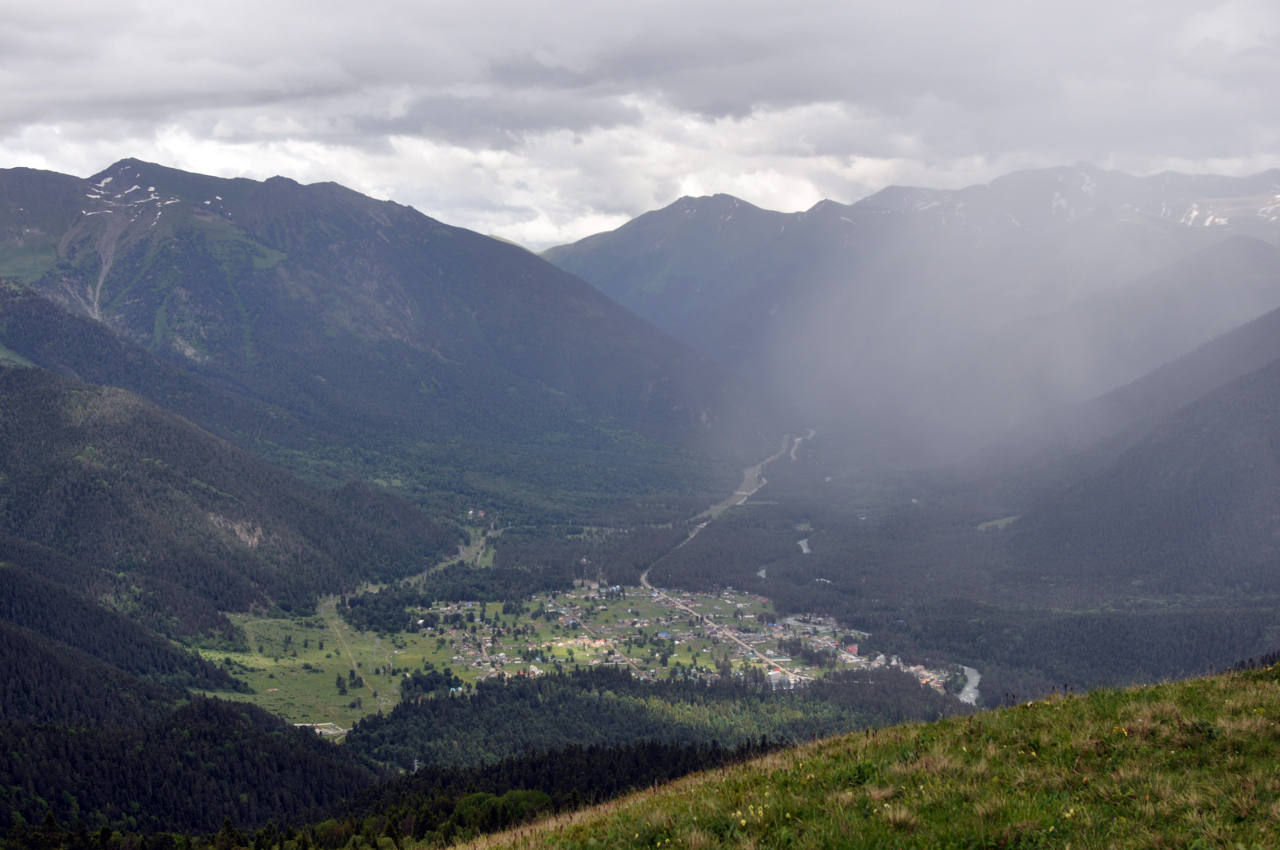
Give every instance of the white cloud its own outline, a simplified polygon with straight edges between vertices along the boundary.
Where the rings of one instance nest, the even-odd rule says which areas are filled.
[[[1271,91],[1280,69],[1280,11],[1268,0],[1197,3],[1181,0],[953,3],[937,0],[884,4],[676,2],[535,4],[526,2],[298,2],[179,4],[157,2],[24,4],[0,0],[0,165],[31,165],[87,175],[126,155],[228,176],[332,180],[407,203],[444,220],[540,246],[588,234],[691,192],[728,192],[778,210],[805,208],[823,196],[849,202],[892,181],[952,186],[988,179],[1012,168],[1086,160],[1130,170],[1257,170],[1280,163],[1280,109]]]

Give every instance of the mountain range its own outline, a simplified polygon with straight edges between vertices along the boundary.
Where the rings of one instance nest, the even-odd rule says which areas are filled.
[[[817,426],[827,423],[862,446],[861,457],[946,461],[988,445],[1045,410],[1084,401],[1108,392],[1280,305],[1280,173],[1269,172],[1242,179],[1166,174],[1143,178],[1078,166],[1012,174],[987,184],[952,191],[891,187],[848,206],[827,200],[800,214],[768,212],[726,195],[683,199],[607,233],[548,250],[543,256],[584,278],[679,338],[769,383]]]
[[[893,187],[851,205],[825,201],[800,214],[766,211],[725,195],[688,199],[542,256],[335,185],[206,177],[129,159],[87,178],[23,169],[0,170],[0,727],[10,747],[0,762],[0,801],[16,834],[41,811],[83,811],[116,828],[164,830],[152,808],[210,832],[226,812],[247,823],[327,815],[385,768],[352,749],[336,750],[260,711],[199,696],[244,694],[235,666],[193,652],[245,648],[239,617],[306,620],[325,596],[332,614],[384,606],[393,624],[412,623],[405,607],[480,587],[514,624],[527,589],[625,575],[685,589],[735,587],[768,596],[780,616],[828,613],[896,651],[982,667],[989,706],[1007,693],[1185,673],[1274,648],[1280,503],[1274,412],[1280,400],[1280,171],[1241,178],[1125,175],[1084,166],[1023,172],[959,191]],[[556,687],[569,705],[614,705],[616,729],[672,726],[656,687],[594,674],[476,691],[474,705],[507,719],[520,692],[530,717],[543,717]],[[409,765],[429,711],[419,703],[367,723]],[[133,807],[107,787],[67,804],[76,776],[105,776],[110,764],[126,764]],[[547,753],[528,753],[483,775],[484,788],[523,791],[500,777],[546,770]],[[452,671],[392,671],[424,684],[417,700],[457,699]],[[198,784],[213,802],[199,811],[165,789]],[[729,683],[723,712],[770,699],[763,687],[745,697]],[[669,689],[704,710],[710,697],[674,676]],[[902,682],[893,681],[876,716],[899,716]],[[672,752],[689,766],[723,762],[724,752]],[[833,681],[827,697],[853,717],[857,700]],[[468,822],[456,776],[447,819]],[[475,751],[522,752],[511,732]],[[602,772],[625,750],[602,749],[585,760]],[[355,845],[354,826],[332,826],[330,846]],[[162,742],[152,765],[137,753],[147,740]],[[385,816],[368,842],[396,839]],[[951,696],[909,697],[933,712]]]
[[[728,413],[747,410],[732,401],[717,367],[617,306],[584,283],[514,246],[443,224],[399,204],[376,201],[332,184],[303,186],[281,177],[263,182],[218,179],[126,159],[87,179],[21,169],[0,172],[0,271],[75,316],[85,317],[225,396],[235,395],[242,415],[234,421],[201,418],[199,423],[275,456],[338,478],[352,471],[425,493],[469,493],[525,508],[523,493],[543,508],[557,488],[569,491],[568,499],[595,501],[611,472],[668,492],[676,488],[660,473],[692,466],[688,450],[733,443]],[[21,354],[23,341],[9,338],[3,344]],[[20,322],[8,334],[24,334]]]

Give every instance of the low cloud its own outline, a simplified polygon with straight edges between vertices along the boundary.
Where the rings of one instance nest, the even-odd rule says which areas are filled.
[[[825,196],[848,202],[894,181],[956,186],[989,179],[1010,168],[1084,161],[1145,173],[1174,165],[1185,170],[1256,170],[1280,163],[1280,108],[1270,90],[1280,71],[1280,12],[1269,2],[995,2],[962,6],[940,0],[890,5],[749,2],[538,4],[519,2],[405,4],[269,3],[184,6],[139,0],[118,4],[61,3],[7,10],[0,40],[0,165],[31,165],[87,175],[126,155],[220,175],[332,180],[413,205],[437,218],[539,246],[580,237],[691,192],[730,192],[762,206],[798,210]]]

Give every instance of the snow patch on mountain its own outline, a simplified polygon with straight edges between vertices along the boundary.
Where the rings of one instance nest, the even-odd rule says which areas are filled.
[[[1257,213],[1260,217],[1264,217],[1271,221],[1276,221],[1279,213],[1280,215],[1280,193],[1271,197],[1269,202],[1260,207]]]
[[[1081,192],[1087,196],[1091,197],[1095,196],[1097,188],[1097,183],[1093,176],[1087,172],[1080,172],[1081,182]]]

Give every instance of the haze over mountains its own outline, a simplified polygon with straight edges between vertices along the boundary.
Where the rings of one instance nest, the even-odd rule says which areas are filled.
[[[1279,305],[1280,172],[1244,178],[1198,177],[1170,174],[1141,178],[1080,166],[1012,174],[990,184],[954,191],[891,187],[849,206],[825,200],[804,213],[773,214],[727,196],[685,198],[612,231],[545,252],[548,259],[582,276],[667,331],[776,387],[802,412],[862,441],[864,461],[888,456],[937,462],[974,450],[1047,409],[1087,400],[1123,384]]]
[[[390,643],[423,629],[445,641],[476,634],[476,621],[426,625],[434,601],[481,601],[480,632],[531,662],[551,649],[531,643],[530,594],[594,583],[758,592],[778,615],[828,614],[894,652],[981,668],[988,706],[1011,694],[1189,673],[1275,648],[1280,521],[1275,410],[1280,400],[1280,171],[1241,178],[1124,175],[1083,166],[1019,173],[956,192],[892,187],[849,206],[825,201],[800,214],[765,211],[725,195],[686,199],[543,257],[331,184],[217,179],[126,159],[87,179],[20,168],[0,171],[0,663],[6,678],[0,721],[13,746],[0,778],[15,812],[65,811],[76,771],[98,775],[148,734],[165,741],[164,782],[181,786],[215,761],[253,790],[210,793],[251,823],[314,812],[373,782],[375,750],[353,755],[363,735],[392,743],[402,766],[439,745],[436,717],[528,717],[536,725],[572,709],[585,724],[615,718],[584,770],[609,770],[631,733],[704,735],[731,716],[769,730],[813,729],[819,690],[827,718],[914,716],[957,708],[953,693],[920,695],[886,672],[873,699],[839,677],[780,703],[760,681],[690,663],[662,691],[620,669],[458,694],[451,670],[381,670],[418,688],[413,699],[354,733],[346,751],[306,744],[264,713],[192,699],[190,689],[245,696],[244,668],[199,659],[191,648],[249,652],[241,616],[306,622],[322,598],[333,617],[358,614]],[[141,778],[130,794],[177,813],[183,828],[214,829],[221,817],[178,804]],[[37,770],[86,729],[89,750],[75,769]],[[118,827],[129,809],[107,789],[92,799],[93,818]],[[522,753],[518,731],[464,752]],[[704,725],[671,721],[692,707],[717,712]],[[694,751],[672,755],[694,766],[726,757]],[[306,775],[325,770],[333,781],[311,794]],[[236,774],[260,750],[277,760]],[[220,747],[219,725],[237,728],[232,747]],[[185,750],[183,724],[202,730]]]
[[[21,169],[0,172],[0,269],[12,279],[0,292],[0,340],[9,358],[146,396],[158,409],[123,394],[86,404],[92,389],[13,375],[5,533],[101,568],[123,559],[147,565],[139,611],[190,618],[194,599],[210,598],[218,609],[301,600],[362,575],[408,575],[461,537],[439,514],[481,503],[533,519],[688,517],[733,476],[707,449],[738,461],[769,445],[776,428],[819,426],[829,457],[864,468],[916,467],[1008,452],[1008,466],[1040,469],[1001,496],[1026,517],[1007,567],[1058,574],[1066,584],[1079,566],[1069,545],[1055,568],[1035,554],[1095,523],[1087,510],[1138,500],[1133,520],[1106,551],[1211,552],[1256,572],[1269,557],[1266,477],[1245,473],[1265,452],[1267,379],[1242,380],[1280,355],[1271,332],[1280,302],[1280,172],[1238,179],[1167,174],[1142,179],[1083,166],[1020,173],[956,192],[892,187],[849,206],[824,201],[803,214],[770,213],[726,196],[681,200],[615,230],[546,253],[682,341],[657,331],[578,280],[523,251],[329,184],[223,180],[126,159],[87,179]],[[1173,465],[1189,470],[1170,498],[1199,514],[1211,509],[1184,494],[1216,491],[1189,469],[1217,470],[1222,505],[1231,491],[1242,500],[1237,524],[1212,530],[1186,517],[1176,525],[1196,542],[1165,536],[1168,503],[1138,499],[1160,491],[1160,469]],[[384,553],[358,569],[338,565],[358,548],[315,535],[343,523],[316,519],[302,535],[266,506],[349,511],[355,501],[368,505],[340,535]],[[200,535],[266,539],[213,590],[194,579],[210,547]],[[1177,409],[1217,390],[1197,426],[1237,452],[1205,467]],[[311,479],[293,482],[168,417],[163,408]],[[283,551],[310,552],[308,576],[281,585]],[[202,465],[213,452],[246,469],[219,485]],[[97,413],[134,420],[132,443],[121,443]],[[1128,575],[1128,556],[1099,554],[1089,568]],[[142,463],[178,470],[168,497]],[[205,518],[171,535],[164,522],[191,510]],[[21,441],[40,416],[48,441],[34,449]],[[400,517],[389,535],[372,520],[379,512]],[[251,496],[232,480],[271,481]],[[209,498],[232,498],[237,510],[223,515]],[[85,477],[100,467],[102,492],[95,495]],[[1237,583],[1241,591],[1270,584],[1258,576]],[[106,493],[126,510],[93,507]],[[193,617],[190,628],[208,628],[217,618]],[[208,562],[238,563],[234,548]],[[393,488],[359,490],[354,478]]]
[[[1279,173],[1231,179],[1166,174],[1144,179],[1078,166],[1017,174],[956,192],[892,187],[849,206],[824,201],[803,214],[769,213],[727,196],[686,198],[611,231],[545,253],[677,335],[766,383],[823,432],[819,467],[774,485],[772,499],[793,486],[791,508],[759,508],[752,522],[710,533],[662,565],[661,580],[725,581],[901,634],[902,646],[962,654],[1000,630],[1010,641],[986,663],[1034,664],[1050,683],[1173,674],[1174,656],[1201,666],[1263,649],[1275,598],[1274,541],[1280,534],[1270,476],[1280,315]],[[769,542],[791,524],[806,528],[806,552]],[[1162,636],[1163,648],[1119,650],[1135,629]],[[901,478],[903,469],[959,463],[946,477]],[[870,483],[896,479],[900,488],[891,498]],[[1068,600],[1077,611],[1052,613]],[[949,611],[972,609],[968,622]]]

